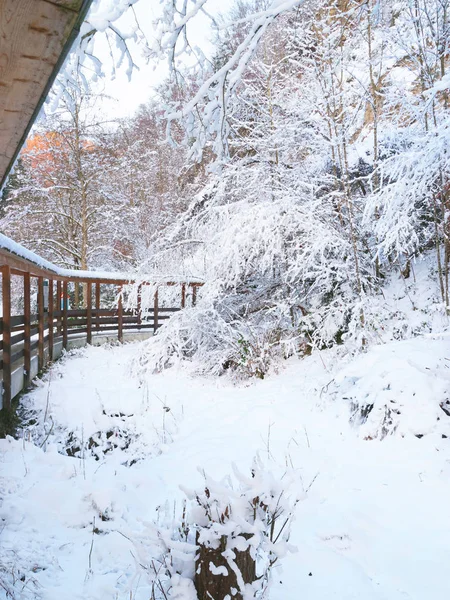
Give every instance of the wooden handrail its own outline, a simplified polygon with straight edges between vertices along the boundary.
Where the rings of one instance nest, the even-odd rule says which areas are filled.
[[[185,278],[179,281],[164,278],[142,277],[132,273],[131,274],[108,272],[73,270],[61,268],[27,249],[4,235],[0,233],[0,266],[9,266],[13,275],[22,275],[26,272],[35,277],[42,277],[59,281],[104,284],[124,285],[138,283],[142,285],[158,285],[175,286],[184,284],[193,287],[203,286],[204,282],[198,278]]]

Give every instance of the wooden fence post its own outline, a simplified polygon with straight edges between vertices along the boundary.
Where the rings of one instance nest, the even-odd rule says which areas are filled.
[[[121,286],[120,290],[118,302],[118,340],[121,344],[123,341],[123,305],[122,292],[122,288]]]
[[[92,344],[92,283],[87,281],[86,286],[86,296],[87,304],[86,308],[87,316],[87,344]]]
[[[11,406],[11,319],[11,274],[9,266],[2,266],[2,293],[3,323],[3,408],[9,410]]]
[[[142,322],[142,285],[138,285],[137,300],[137,325],[140,326]]]
[[[187,284],[183,283],[181,289],[181,307],[182,309],[185,308],[186,302],[186,285]]]
[[[56,293],[57,299],[56,304],[57,310],[60,314],[61,313],[62,309],[62,284],[60,280],[58,280],[56,286]],[[62,330],[62,319],[60,315],[56,320],[57,326],[57,331],[58,335],[60,335]]]
[[[63,315],[62,319],[63,341],[63,348],[67,350],[68,336],[68,330],[67,332],[68,324],[68,282],[64,280],[63,285]]]
[[[100,282],[96,282],[95,295],[95,299],[96,319],[96,330],[99,331],[100,327],[100,318],[99,314],[100,306]]]
[[[193,285],[195,286],[192,286],[192,304],[193,308],[196,304],[197,294],[197,286]]]
[[[41,275],[38,279],[38,372],[42,371],[44,364],[44,291],[43,278]]]
[[[156,289],[154,296],[154,316],[153,329],[153,333],[155,334],[158,328],[159,307],[158,304],[158,289]]]
[[[29,273],[24,273],[23,279],[24,291],[24,388],[26,388],[30,385],[31,377],[31,281]]]
[[[48,285],[48,347],[49,361],[53,361],[53,351],[54,337],[53,322],[54,318],[53,314],[54,300],[54,291],[53,280],[49,278]]]

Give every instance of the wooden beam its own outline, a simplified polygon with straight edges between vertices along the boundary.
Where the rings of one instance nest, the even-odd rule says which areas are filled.
[[[87,344],[92,344],[92,283],[87,281],[86,286],[86,302],[87,324]]]
[[[56,288],[56,309],[58,313],[60,313],[62,309],[62,283],[61,281],[57,281]],[[61,316],[58,316],[56,320],[57,330],[58,335],[60,335],[62,330],[61,325],[62,323]]]
[[[66,351],[68,340],[68,314],[67,316],[68,308],[68,282],[64,280],[63,285],[63,299],[62,297],[63,307],[62,325],[63,339],[63,347]]]
[[[54,273],[36,265],[34,263],[5,250],[5,249],[0,248],[0,265],[4,265],[8,266],[18,274],[18,272],[29,272],[31,275],[36,277],[41,276],[56,275]]]
[[[154,311],[153,318],[154,316],[153,329],[153,333],[155,334],[158,328],[159,307],[158,302],[158,289],[156,289],[154,296]]]
[[[0,124],[0,188],[2,187],[53,84],[75,39],[92,0],[0,0]]]
[[[38,280],[38,367],[39,373],[44,367],[44,303],[44,282],[43,277],[39,277]]]
[[[185,308],[186,302],[186,285],[183,283],[181,287],[181,308]]]
[[[123,306],[122,293],[122,289],[120,289],[118,301],[118,341],[122,343],[123,341]]]
[[[99,313],[101,300],[100,287],[100,283],[96,281],[95,288],[95,298],[96,318],[96,330],[98,331],[100,328],[100,320]]]
[[[142,285],[138,285],[137,300],[137,324],[140,326],[142,322]]]
[[[9,266],[2,266],[2,307],[3,313],[2,317],[3,321],[3,355],[2,359],[3,365],[3,408],[7,410],[11,408],[11,335],[11,275]]]
[[[30,346],[31,342],[31,281],[29,273],[25,273],[23,277],[24,295],[24,389],[28,388],[31,382],[31,350]]]
[[[53,361],[54,330],[53,326],[54,324],[54,291],[53,280],[49,278],[48,285],[48,345],[49,361]]]

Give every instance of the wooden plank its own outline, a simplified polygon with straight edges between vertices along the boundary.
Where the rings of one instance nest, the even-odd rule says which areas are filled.
[[[95,300],[96,320],[96,328],[98,331],[100,324],[99,320],[100,302],[101,298],[100,289],[100,283],[96,281],[95,288]]]
[[[142,321],[142,285],[138,285],[137,300],[137,323],[140,325]]]
[[[68,9],[73,11],[77,11],[80,10],[81,6],[82,6],[83,0],[50,0],[52,3]]]
[[[12,328],[22,326],[23,328],[24,320],[24,316],[22,315],[16,315],[11,317],[11,326]]]
[[[49,356],[49,361],[53,361],[53,355],[54,333],[54,318],[53,314],[54,310],[54,291],[53,280],[49,278],[48,285],[48,332],[49,344],[48,348]]]
[[[153,330],[155,334],[158,327],[158,324],[159,308],[158,305],[158,289],[156,289],[154,296],[154,300],[153,317],[154,315],[153,324]]]
[[[68,309],[67,312],[67,317],[70,319],[76,317],[86,317],[87,313],[87,310],[85,309],[75,309],[77,310]]]
[[[0,124],[0,187],[4,185],[5,177],[13,164],[67,54],[74,40],[90,4],[90,0],[0,0]]]
[[[39,372],[43,370],[44,366],[44,281],[43,277],[38,277],[38,368]]]
[[[186,285],[183,283],[181,287],[181,308],[184,309],[186,304]]]
[[[70,333],[70,330],[75,328],[78,326],[86,326],[87,324],[87,318],[77,318],[73,319],[68,319],[68,324],[67,328]]]
[[[87,281],[86,286],[86,300],[87,304],[86,306],[87,320],[86,318],[87,324],[87,344],[92,344],[92,283]]]
[[[3,313],[2,317],[3,321],[3,354],[2,358],[3,368],[3,408],[7,410],[11,409],[11,335],[10,330],[11,308],[11,274],[9,266],[2,266],[2,307]]]
[[[25,338],[25,333],[23,332],[20,333],[15,335],[11,335],[10,341],[11,345],[12,346],[24,340]]]
[[[61,326],[62,322],[61,320],[62,308],[61,304],[62,294],[62,282],[58,280],[56,286],[56,311],[54,311],[56,316],[57,316],[56,322],[57,328],[57,334],[61,334],[62,327]]]
[[[24,350],[23,348],[15,352],[11,355],[11,365],[14,365],[15,362],[24,356]]]
[[[63,311],[62,322],[63,344],[63,348],[67,350],[67,345],[68,337],[67,339],[68,318],[67,314],[68,310],[68,285],[67,281],[63,281]]]
[[[120,289],[119,297],[118,302],[118,341],[122,343],[123,341],[123,304],[122,293],[122,289]]]

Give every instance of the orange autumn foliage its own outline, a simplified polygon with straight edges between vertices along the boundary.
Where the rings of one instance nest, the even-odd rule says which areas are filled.
[[[28,138],[21,152],[21,158],[27,162],[31,168],[35,179],[44,187],[49,187],[55,184],[55,174],[60,170],[66,170],[70,161],[70,157],[73,151],[67,139],[61,132],[49,131],[47,132],[34,134]],[[82,149],[89,151],[95,148],[94,143],[83,139],[82,144]]]

